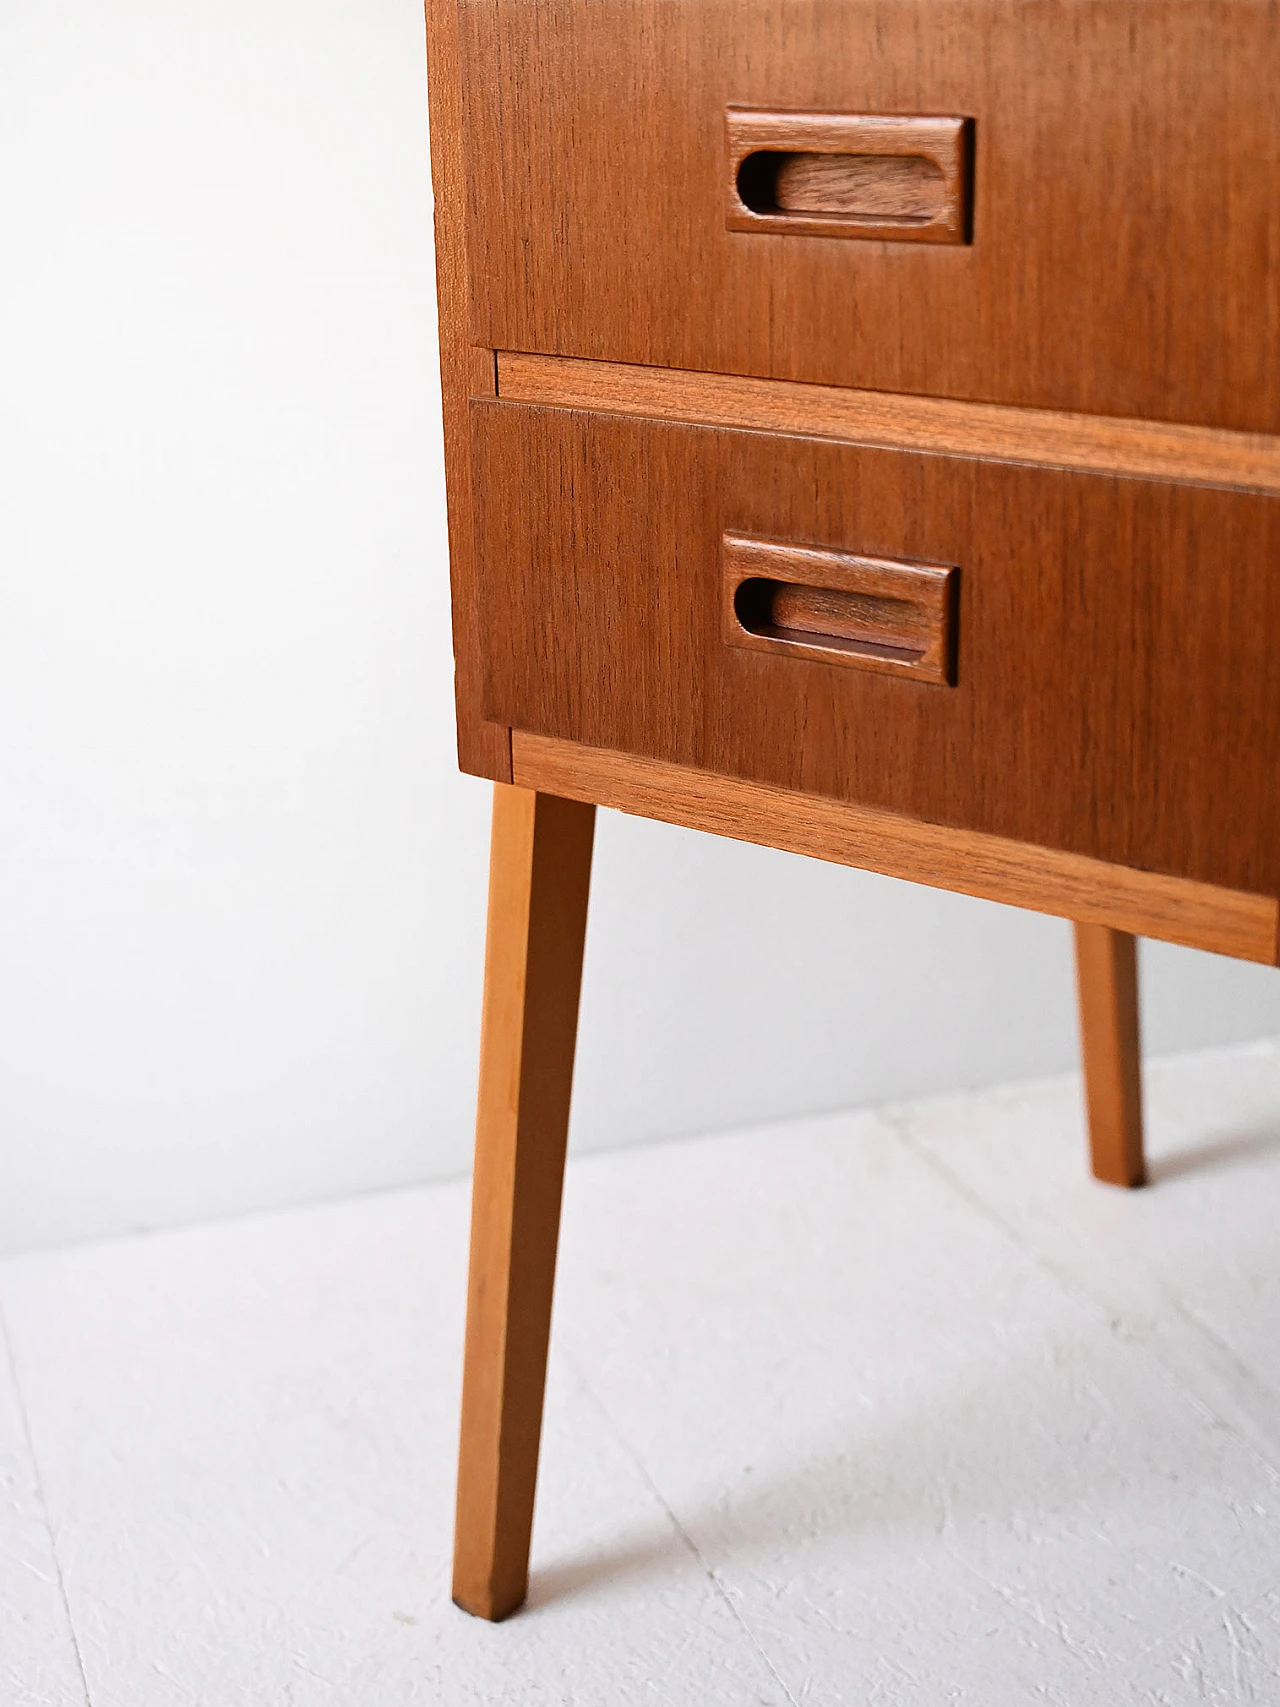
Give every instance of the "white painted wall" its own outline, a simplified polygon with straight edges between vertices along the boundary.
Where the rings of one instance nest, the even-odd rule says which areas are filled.
[[[468,1163],[479,993],[488,789],[453,770],[445,546],[435,365],[422,32],[415,0],[8,0],[0,12],[0,484],[0,1250],[451,1174]],[[599,1146],[1050,1070],[1074,1060],[1068,937],[1062,924],[609,815],[602,824],[588,956],[575,1141]],[[1146,955],[1149,1045],[1165,1050],[1280,1030],[1280,976],[1156,947]]]

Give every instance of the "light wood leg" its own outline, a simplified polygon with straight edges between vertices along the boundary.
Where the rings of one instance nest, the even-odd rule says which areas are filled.
[[[497,783],[494,802],[455,1541],[453,1597],[468,1613],[499,1620],[515,1610],[525,1598],[586,920],[595,807]]]
[[[1075,933],[1080,1025],[1092,1171],[1099,1180],[1129,1188],[1146,1183],[1143,1141],[1136,941],[1132,935],[1102,926],[1076,923]]]

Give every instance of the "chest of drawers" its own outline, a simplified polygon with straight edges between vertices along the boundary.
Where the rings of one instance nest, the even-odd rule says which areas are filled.
[[[1280,226],[1280,13],[1265,0],[545,0],[427,0],[428,42],[460,759],[496,787],[455,1591],[468,1610],[502,1617],[524,1596],[595,806],[600,804],[1059,914],[1075,921],[1094,1172],[1119,1185],[1142,1180],[1134,936],[1145,934],[1275,964],[1280,864]]]

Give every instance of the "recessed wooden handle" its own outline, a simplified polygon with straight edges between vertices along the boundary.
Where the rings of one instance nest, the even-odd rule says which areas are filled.
[[[955,568],[860,556],[834,550],[726,533],[721,541],[724,576],[723,633],[728,644],[789,656],[907,676],[926,683],[951,684],[955,673]]]
[[[729,177],[726,223],[729,229],[951,244],[966,243],[970,234],[972,122],[960,117],[877,116],[806,112],[763,112],[730,107],[726,113]]]

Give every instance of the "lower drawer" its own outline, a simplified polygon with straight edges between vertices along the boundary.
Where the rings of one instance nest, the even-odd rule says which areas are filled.
[[[1008,465],[499,402],[473,403],[475,506],[486,716],[517,728],[831,797],[1262,894],[1280,889],[1280,814],[1275,776],[1280,736],[1280,500],[1229,490]]]

